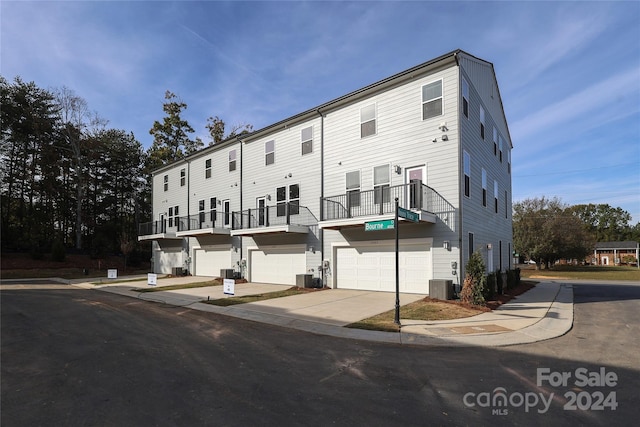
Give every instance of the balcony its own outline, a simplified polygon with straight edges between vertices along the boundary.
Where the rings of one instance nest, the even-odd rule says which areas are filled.
[[[138,237],[138,241],[149,240],[174,239],[179,239],[175,232],[167,230],[167,220],[148,222],[139,224]]]
[[[317,225],[317,219],[307,207],[301,206],[296,202],[291,202],[287,203],[280,203],[275,206],[267,206],[233,213],[233,227],[230,235],[248,235],[275,233],[301,233],[305,234],[309,232],[309,226]]]
[[[216,234],[229,235],[232,227],[233,217],[230,212],[220,212],[214,210],[207,212],[202,212],[192,215],[178,218],[178,230],[175,234],[180,237],[195,236],[211,234]]]
[[[372,190],[360,191],[352,191],[341,195],[322,198],[322,204],[323,220],[319,223],[319,227],[325,229],[339,229],[343,227],[363,225],[366,221],[385,219],[391,219],[395,217],[395,199],[398,198],[399,206],[419,214],[419,221],[423,223],[435,223],[438,216],[444,221],[453,223],[453,215],[455,211],[452,205],[448,202],[438,193],[430,187],[417,181],[411,183],[393,186],[381,186]]]

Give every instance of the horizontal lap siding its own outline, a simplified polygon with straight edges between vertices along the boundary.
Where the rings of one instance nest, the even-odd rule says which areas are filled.
[[[488,257],[487,243],[493,245],[493,265],[495,270],[500,267],[499,241],[502,241],[502,270],[509,268],[509,245],[512,241],[511,186],[511,176],[508,172],[507,160],[510,143],[505,132],[506,122],[501,110],[491,107],[497,97],[482,97],[475,85],[479,85],[481,92],[491,94],[488,86],[494,84],[494,77],[489,67],[477,64],[462,73],[470,87],[469,118],[462,116],[460,125],[462,146],[471,156],[471,186],[469,198],[463,197],[463,231],[462,235],[464,240],[463,265],[468,261],[467,237],[469,232],[474,233],[474,250],[480,250],[487,265]],[[494,156],[493,139],[493,129],[495,125],[503,139],[503,162],[499,161],[499,154]],[[487,172],[487,207],[482,206],[482,168]],[[480,104],[485,108],[485,139],[480,138]],[[498,214],[494,209],[494,180],[498,180]],[[507,193],[507,218],[505,218],[505,189]],[[498,91],[495,87],[494,94]]]

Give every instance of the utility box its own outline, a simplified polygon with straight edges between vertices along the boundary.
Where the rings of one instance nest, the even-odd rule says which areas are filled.
[[[234,270],[232,269],[221,269],[220,272],[220,277],[223,279],[234,279]]]
[[[173,267],[172,270],[172,275],[176,277],[183,276],[183,268],[181,267]]]
[[[296,277],[296,286],[302,288],[312,288],[313,286],[313,279],[311,274],[297,274]]]
[[[445,279],[434,279],[429,281],[429,297],[442,300],[449,300],[453,298],[453,281]]]

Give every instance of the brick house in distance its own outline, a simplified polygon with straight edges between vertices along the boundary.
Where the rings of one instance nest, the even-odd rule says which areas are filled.
[[[590,262],[595,265],[609,265],[634,264],[638,267],[638,260],[640,253],[640,243],[633,241],[624,241],[620,242],[597,242],[592,256]],[[626,263],[625,258],[629,256],[634,256],[634,261]]]

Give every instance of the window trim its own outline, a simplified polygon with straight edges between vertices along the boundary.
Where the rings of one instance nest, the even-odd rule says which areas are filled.
[[[180,171],[180,187],[185,186],[186,182],[186,169],[184,168],[183,167]]]
[[[313,144],[314,126],[312,125],[301,129],[300,137],[301,139],[301,154],[302,156],[313,153]],[[304,132],[309,129],[311,133],[310,138],[306,139],[304,137]],[[309,151],[305,151],[305,145],[306,143],[310,147]]]
[[[212,172],[212,160],[210,159],[206,159],[205,162],[205,179],[211,178]]]
[[[345,172],[345,191],[347,199],[347,205],[350,207],[354,206],[359,207],[361,203],[360,196],[361,191],[362,187],[362,174],[360,169],[352,171]],[[356,189],[356,187],[350,188],[347,185],[348,181],[347,178],[347,174],[358,173],[358,185]],[[354,194],[353,198],[358,204],[352,204],[352,198],[351,194]]]
[[[237,168],[237,163],[236,165],[237,159],[237,154],[236,149],[234,149],[229,151],[228,157],[228,161],[229,163],[228,168],[229,172],[234,172]]]
[[[270,165],[275,164],[275,140],[269,140],[264,143],[265,154],[265,166],[269,166]],[[272,143],[272,147],[271,151],[268,151],[268,146],[271,142]],[[271,160],[269,163],[269,155],[271,155]]]
[[[469,118],[470,96],[470,91],[469,84],[463,76],[462,79],[462,110],[463,114],[467,119]]]
[[[366,105],[360,108],[360,138],[363,139],[377,134],[377,103],[374,103]],[[363,110],[371,108],[373,106],[373,117],[363,122]],[[363,125],[367,124],[373,122],[373,133],[365,135],[363,133]]]
[[[169,187],[168,174],[165,174],[163,178],[163,186],[164,192],[167,192]]]
[[[499,194],[498,196],[499,191],[498,186],[498,181],[496,180],[494,180],[494,199],[495,213],[497,214],[499,210],[498,208],[499,198]]]
[[[444,85],[443,78],[440,78],[427,83],[421,85],[421,109],[422,121],[427,120],[442,116],[445,114],[444,101]],[[426,103],[432,102],[439,99],[440,100],[441,110],[440,114],[428,117],[425,117],[424,111],[424,107]],[[437,82],[441,83],[440,84],[440,96],[429,99],[425,101],[424,96],[424,87],[425,87]]]
[[[497,155],[497,149],[498,133],[497,129],[494,125],[493,130],[493,147],[494,155]]]
[[[501,164],[503,161],[503,140],[501,136],[499,136],[499,160]]]
[[[487,207],[487,174],[486,170],[482,167],[482,203],[483,207]]]
[[[480,135],[483,141],[484,139],[485,141],[485,111],[482,105],[480,105]]]
[[[374,204],[378,205],[381,203],[390,203],[390,197],[391,175],[391,165],[389,163],[375,166],[372,169],[373,184],[374,194]],[[376,184],[376,169],[385,167],[387,174],[387,181],[383,183]],[[382,195],[382,200],[380,200],[379,195]],[[378,188],[381,188],[380,192],[377,191]]]
[[[470,191],[471,181],[470,177],[471,173],[471,156],[465,149],[463,152],[463,165],[464,185],[464,189],[463,187],[465,197],[470,198]]]

